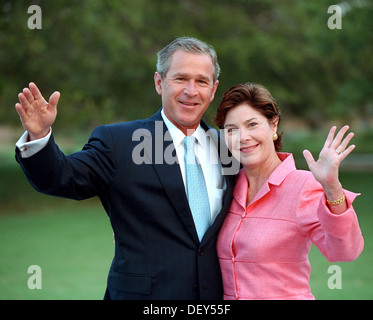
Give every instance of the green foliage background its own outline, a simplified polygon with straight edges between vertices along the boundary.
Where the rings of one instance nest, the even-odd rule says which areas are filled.
[[[62,93],[56,126],[68,129],[95,126],[99,124],[147,117],[160,107],[160,99],[155,92],[153,80],[157,51],[176,37],[185,35],[198,37],[213,45],[217,50],[222,70],[217,96],[206,116],[206,120],[210,123],[223,92],[234,83],[250,81],[261,83],[268,87],[288,117],[301,117],[309,127],[320,128],[328,119],[357,120],[360,126],[370,126],[373,115],[373,18],[373,4],[371,0],[346,0],[342,2],[323,0],[308,1],[290,0],[123,0],[91,0],[87,1],[57,0],[26,1],[22,0],[4,0],[0,6],[0,123],[18,123],[18,117],[13,108],[19,92],[32,80],[39,85],[46,98],[56,89]],[[42,10],[42,30],[30,30],[26,24],[31,15],[26,12],[31,3],[39,5]],[[329,30],[327,23],[332,14],[327,14],[328,6],[338,4],[343,8],[342,29]]]

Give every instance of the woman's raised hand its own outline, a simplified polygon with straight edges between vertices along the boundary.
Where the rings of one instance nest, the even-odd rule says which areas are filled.
[[[316,179],[323,187],[326,196],[329,201],[333,201],[343,197],[343,191],[342,186],[339,180],[339,167],[341,162],[352,152],[355,147],[355,145],[348,146],[355,133],[350,132],[346,136],[349,126],[346,125],[335,135],[337,127],[333,126],[330,130],[328,136],[322,149],[319,155],[319,159],[315,161],[310,151],[304,149],[303,154],[310,170]],[[344,201],[340,209],[347,208]],[[343,210],[339,210],[338,214],[344,211]],[[338,210],[335,207],[333,211]]]

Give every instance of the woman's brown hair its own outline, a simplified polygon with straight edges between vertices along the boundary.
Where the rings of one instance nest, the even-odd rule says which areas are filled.
[[[252,83],[236,84],[228,89],[224,94],[221,102],[217,110],[217,113],[214,121],[219,128],[223,129],[226,116],[229,110],[237,106],[245,103],[247,104],[259,112],[271,122],[278,118],[278,126],[281,119],[281,113],[277,105],[275,100],[267,89],[261,85]],[[282,148],[282,139],[283,133],[279,133],[278,138],[274,141],[275,149],[278,153]]]

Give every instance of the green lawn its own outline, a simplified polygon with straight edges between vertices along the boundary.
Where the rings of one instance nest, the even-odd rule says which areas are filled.
[[[105,292],[107,275],[114,252],[113,237],[107,216],[100,207],[89,207],[75,203],[60,208],[9,215],[0,217],[0,299],[102,299]],[[29,290],[27,283],[28,279],[33,275],[26,272],[31,264],[41,266],[42,274],[42,289]]]
[[[0,176],[5,183],[0,183],[0,299],[102,299],[106,288],[106,279],[114,251],[112,232],[107,215],[96,200],[80,202],[50,197],[39,194],[30,187],[17,165],[3,162],[0,168]],[[319,252],[317,248],[313,247],[310,256],[312,270],[311,279],[311,287],[316,299],[373,299],[373,276],[372,272],[373,258],[373,220],[371,202],[373,198],[373,172],[342,172],[341,177],[344,187],[363,194],[354,202],[365,241],[365,249],[356,261],[349,263],[329,263]],[[26,273],[30,265],[39,265],[42,271],[42,289],[30,290],[27,285],[28,278],[33,275]],[[342,271],[342,289],[328,289],[328,268],[332,265],[339,265]]]
[[[315,246],[312,247],[310,255],[311,266],[312,270],[311,275],[311,287],[316,299],[342,299],[346,300],[359,299],[373,299],[373,274],[372,270],[373,260],[373,222],[372,209],[373,189],[372,185],[373,177],[373,172],[351,172],[341,174],[341,179],[344,187],[350,190],[362,194],[354,201],[354,207],[357,213],[365,244],[364,250],[360,256],[354,262],[334,263],[329,263],[321,254]],[[342,273],[342,289],[336,289],[332,290],[328,288],[328,278],[333,275],[328,273],[328,268],[333,265],[337,265],[341,267]]]

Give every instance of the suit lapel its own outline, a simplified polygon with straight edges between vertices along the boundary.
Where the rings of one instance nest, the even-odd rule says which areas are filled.
[[[160,111],[159,110],[150,120],[148,129],[151,133],[152,143],[152,154],[147,153],[151,160],[151,162],[158,176],[171,203],[182,222],[190,234],[194,241],[198,244],[199,242],[192,215],[189,207],[181,172],[180,167],[177,161],[176,152],[171,138],[161,116]]]
[[[223,174],[227,187],[224,194],[222,207],[219,213],[216,217],[212,225],[206,232],[202,240],[202,244],[209,242],[211,238],[215,237],[230,207],[232,199],[233,190],[235,183],[235,174],[231,174],[236,171],[234,169],[237,164],[229,161],[234,161],[233,157],[229,157],[227,147],[224,143],[220,143],[220,138],[219,131],[211,132],[210,130],[210,136],[214,142],[218,150],[220,159],[220,161],[223,155],[225,161],[221,161]],[[204,121],[201,121],[201,125],[204,130],[207,131],[211,129]],[[233,170],[231,169],[233,166]]]
[[[149,119],[148,129],[151,134],[150,139],[152,139],[152,152],[148,154],[152,164],[160,180],[169,199],[184,225],[197,245],[200,244],[187,198],[179,164],[177,162],[176,151],[166,126],[162,118],[160,110]],[[227,188],[224,196],[222,208],[211,227],[207,231],[202,241],[202,244],[207,242],[216,235],[230,207],[235,179],[235,175],[227,175],[225,178],[227,184]],[[214,140],[220,151],[219,138],[217,134]],[[170,162],[168,157],[166,160],[164,154],[170,155],[172,149],[173,156]],[[208,125],[202,121],[201,124],[204,130],[209,130]]]

